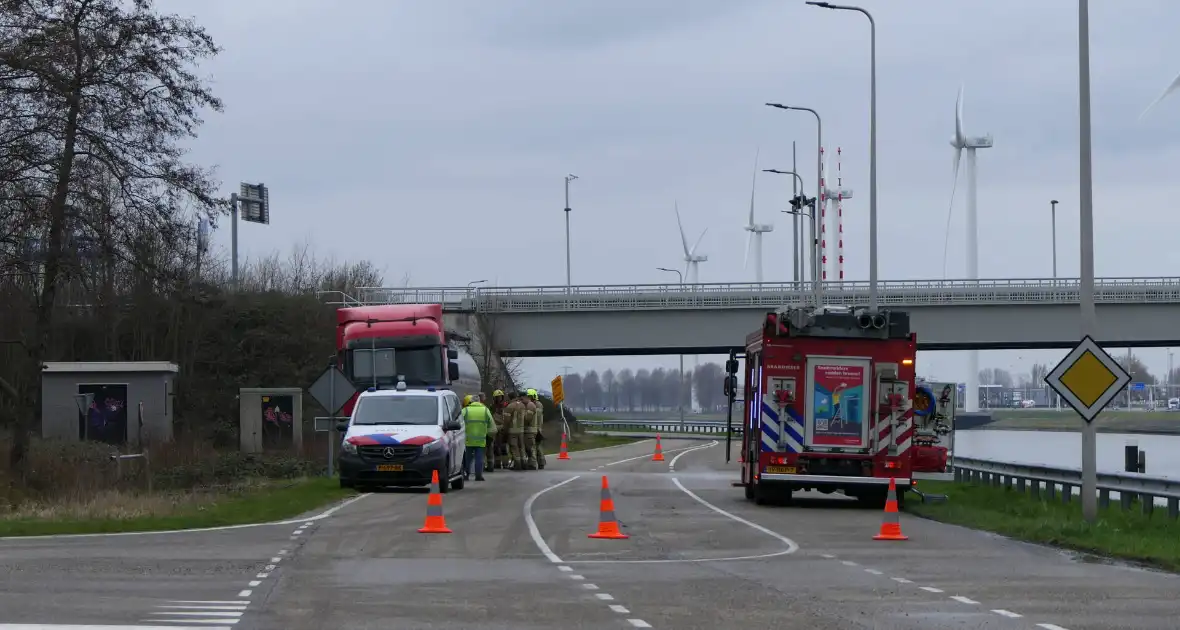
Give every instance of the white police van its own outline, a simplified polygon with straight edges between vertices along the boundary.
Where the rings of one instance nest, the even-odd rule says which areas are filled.
[[[463,488],[462,464],[465,450],[465,426],[461,416],[461,401],[454,391],[434,388],[408,389],[404,382],[398,382],[396,389],[388,390],[369,389],[359,395],[349,420],[338,424],[337,430],[345,433],[339,463],[341,487],[362,489],[383,486],[415,487],[430,485],[433,471],[439,471],[440,492]]]

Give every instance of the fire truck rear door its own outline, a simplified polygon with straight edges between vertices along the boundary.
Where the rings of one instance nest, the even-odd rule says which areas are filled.
[[[805,446],[814,451],[851,450],[867,449],[871,414],[873,373],[871,359],[867,357],[825,356],[808,356],[805,374]]]

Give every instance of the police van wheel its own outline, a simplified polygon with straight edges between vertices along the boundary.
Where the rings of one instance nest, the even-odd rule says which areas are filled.
[[[351,480],[347,480],[341,477],[339,481],[340,485],[340,488],[345,489],[351,489],[355,488],[355,482]]]
[[[439,476],[439,494],[445,494],[449,492],[451,488],[450,466],[449,461]]]
[[[460,476],[456,477],[452,483],[452,488],[455,490],[462,490],[465,486],[466,479],[461,473]]]

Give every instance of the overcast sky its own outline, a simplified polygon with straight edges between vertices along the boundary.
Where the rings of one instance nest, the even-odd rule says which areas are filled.
[[[240,179],[267,183],[274,208],[270,226],[242,225],[242,254],[254,257],[310,239],[320,254],[374,260],[392,283],[408,273],[414,285],[453,286],[484,279],[499,286],[564,284],[563,175],[572,172],[572,271],[574,284],[645,283],[676,280],[655,267],[684,267],[672,204],[677,201],[691,241],[705,228],[701,282],[753,281],[754,270],[742,267],[753,157],[760,148],[762,168],[791,168],[791,141],[797,141],[798,169],[811,187],[815,177],[815,121],[809,114],[766,109],[766,100],[811,107],[823,115],[826,149],[842,148],[843,182],[855,195],[845,206],[846,278],[867,279],[868,107],[868,23],[858,14],[807,7],[797,0],[259,0],[166,0],[161,8],[197,16],[226,51],[206,68],[227,111],[209,117],[192,158],[218,167],[229,194]],[[880,269],[882,280],[943,278],[944,239],[951,188],[955,96],[965,83],[964,124],[969,135],[994,134],[995,148],[979,151],[980,276],[986,278],[1051,276],[1049,199],[1057,198],[1058,274],[1075,277],[1078,271],[1077,180],[1077,2],[1073,0],[891,0],[862,0],[874,13],[878,28]],[[1138,116],[1180,70],[1180,3],[1173,0],[1095,0],[1091,2],[1096,258],[1098,276],[1175,276],[1180,265],[1175,168],[1180,147],[1180,97],[1166,101],[1141,122]],[[758,219],[776,226],[765,238],[765,282],[792,279],[790,223],[780,212],[790,194],[790,178],[765,174],[756,190]],[[531,379],[544,382],[563,368],[675,366],[676,357],[533,359],[526,364]],[[952,216],[946,278],[965,276],[962,184]],[[922,353],[922,372],[942,379],[964,379],[966,362],[962,353]],[[1055,362],[1062,352],[985,352],[982,365],[1023,369],[1034,361]],[[1136,352],[1163,372],[1166,350]],[[470,238],[439,240],[457,229]],[[221,229],[217,241],[228,247],[228,229]]]

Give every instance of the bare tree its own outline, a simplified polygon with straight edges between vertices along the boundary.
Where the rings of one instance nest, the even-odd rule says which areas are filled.
[[[140,225],[154,225],[162,234],[174,229],[181,199],[191,199],[202,213],[212,216],[219,203],[214,197],[215,183],[208,172],[184,163],[182,141],[195,136],[203,109],[221,110],[221,103],[194,73],[195,66],[219,52],[212,39],[193,20],[154,12],[151,0],[9,0],[1,6],[5,29],[0,30],[0,101],[4,102],[0,171],[7,175],[8,193],[21,192],[16,205],[28,214],[25,233],[39,242],[41,279],[34,312],[34,334],[26,369],[34,372],[53,350],[55,309],[60,291],[71,275],[71,252],[78,249],[74,236],[94,236],[95,229],[77,209],[114,188],[119,203],[109,205],[107,214]],[[10,454],[10,468],[21,473],[34,414],[20,414]],[[28,408],[39,410],[40,396],[33,396]]]
[[[504,357],[499,351],[499,339],[497,335],[498,319],[495,315],[479,314],[474,317],[476,333],[467,345],[466,349],[476,362],[481,376],[482,383],[481,387],[487,392],[496,389],[519,390],[519,386],[523,381],[523,371],[520,357]]]

